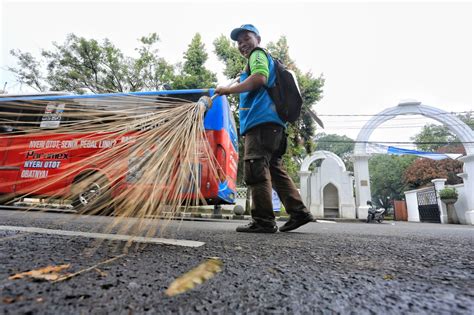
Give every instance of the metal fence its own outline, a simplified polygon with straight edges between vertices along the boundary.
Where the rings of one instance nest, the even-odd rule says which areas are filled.
[[[418,192],[417,193],[418,207],[420,219],[421,222],[425,222],[440,223],[440,212],[437,200],[437,195],[436,191],[434,187]]]

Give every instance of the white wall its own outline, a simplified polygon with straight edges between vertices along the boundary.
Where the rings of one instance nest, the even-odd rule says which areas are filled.
[[[459,196],[457,201],[454,205],[455,211],[460,224],[472,224],[474,223],[468,221],[471,217],[465,215],[468,210],[467,197],[466,199],[465,189],[463,184],[458,184],[460,185],[454,185],[452,186],[448,185],[445,187],[454,187],[457,191]]]
[[[332,184],[337,188],[339,201],[339,217],[355,219],[356,217],[355,204],[353,194],[353,180],[350,172],[345,171],[335,159],[329,158],[325,158],[319,167],[310,175],[310,210],[315,217],[324,217],[324,210],[323,191],[327,184]]]

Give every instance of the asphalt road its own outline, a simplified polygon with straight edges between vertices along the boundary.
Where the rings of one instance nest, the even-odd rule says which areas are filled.
[[[131,247],[124,253],[124,241],[106,241],[99,243],[91,238],[8,231],[0,228],[0,314],[336,314],[474,314],[474,264],[473,260],[474,230],[472,226],[386,222],[381,224],[351,223],[311,223],[293,232],[272,234],[252,234],[236,233],[235,228],[246,221],[171,221],[164,232],[161,227],[157,237],[206,242],[202,247],[192,247],[152,244]],[[32,212],[0,211],[0,226],[25,226],[89,232],[104,232],[112,219],[105,217],[76,217],[72,215]],[[210,280],[188,292],[168,298],[164,292],[173,279],[203,262],[207,257],[221,257],[224,269]],[[50,265],[71,264],[69,272],[85,271],[67,280],[54,283],[27,279],[9,280],[10,275]]]

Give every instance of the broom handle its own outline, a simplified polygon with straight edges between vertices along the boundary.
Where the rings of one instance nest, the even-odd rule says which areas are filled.
[[[229,87],[233,85],[234,84],[239,81],[240,77],[237,77],[235,78],[227,85],[224,87]],[[211,98],[211,101],[215,99],[218,95],[219,96],[218,94],[214,94]]]

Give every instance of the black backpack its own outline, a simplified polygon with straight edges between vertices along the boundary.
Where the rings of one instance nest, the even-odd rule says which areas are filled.
[[[277,112],[279,116],[283,121],[292,123],[296,121],[300,115],[303,102],[297,82],[296,76],[292,71],[287,69],[285,65],[279,60],[270,55],[267,51],[260,47],[256,47],[252,52],[256,50],[262,50],[265,54],[273,59],[276,74],[275,87],[265,87],[276,107]],[[248,63],[247,68],[250,74],[250,67]]]

